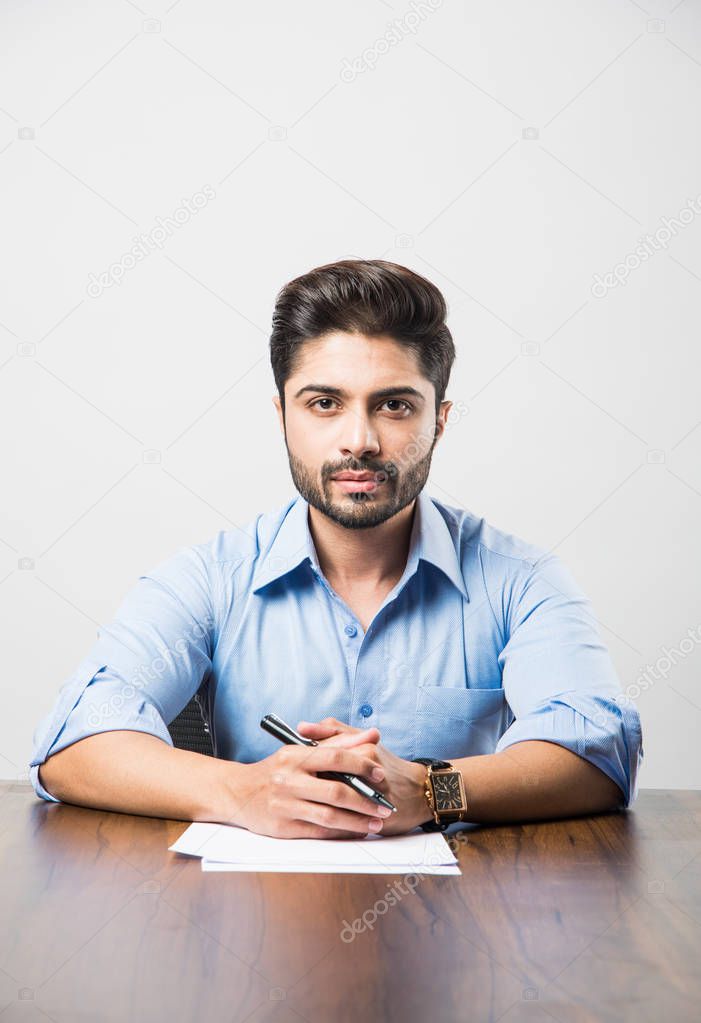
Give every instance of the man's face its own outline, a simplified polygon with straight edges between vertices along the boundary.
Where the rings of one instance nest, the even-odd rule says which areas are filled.
[[[302,344],[294,373],[285,384],[285,416],[278,396],[274,397],[286,443],[292,477],[297,490],[308,503],[340,525],[353,529],[377,526],[411,503],[424,487],[428,476],[433,449],[444,429],[451,402],[443,401],[436,417],[434,385],[422,375],[416,355],[388,336],[375,337],[337,332]],[[333,478],[342,472],[369,473],[371,478],[361,482],[341,481]]]

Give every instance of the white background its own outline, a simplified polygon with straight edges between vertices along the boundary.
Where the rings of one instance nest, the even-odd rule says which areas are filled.
[[[701,14],[696,0],[499,3],[301,2],[26,2],[0,4],[0,186],[3,240],[0,273],[0,428],[2,439],[0,522],[0,615],[2,642],[0,777],[26,778],[33,729],[137,577],[178,550],[280,505],[294,493],[271,399],[274,389],[267,348],[274,296],[285,281],[323,263],[349,256],[397,260],[430,277],[445,293],[458,355],[447,396],[467,409],[437,447],[428,491],[449,505],[468,508],[497,526],[560,554],[591,599],[626,691],[642,715],[645,756],[640,787],[701,787],[699,670],[701,613],[699,539],[701,496],[700,358],[701,216],[676,229],[670,241],[600,298],[591,286],[701,193]],[[217,194],[99,296],[88,292],[89,282],[125,268],[125,254],[207,185]]]

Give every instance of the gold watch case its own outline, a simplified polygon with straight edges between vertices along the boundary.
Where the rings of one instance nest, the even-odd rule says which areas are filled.
[[[443,818],[447,816],[455,817],[456,820],[462,820],[467,811],[467,804],[463,779],[460,771],[455,768],[446,768],[436,769],[429,767],[427,775],[427,796],[437,823]]]

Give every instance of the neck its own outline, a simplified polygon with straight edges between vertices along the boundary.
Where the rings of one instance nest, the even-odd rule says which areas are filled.
[[[343,587],[358,584],[370,588],[399,580],[406,566],[416,499],[409,505],[380,525],[362,529],[351,529],[341,526],[312,506],[309,506],[309,526],[321,570],[330,582],[336,582]]]

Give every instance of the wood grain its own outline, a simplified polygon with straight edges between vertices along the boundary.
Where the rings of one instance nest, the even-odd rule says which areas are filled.
[[[463,873],[461,877],[274,874],[202,874],[199,861],[166,851],[188,824],[43,803],[26,784],[0,783],[0,1023],[97,1021],[226,1020],[235,1023],[343,1023],[356,1020],[516,1023],[698,1020],[701,1016],[701,792],[644,790],[628,812],[518,825],[464,827],[453,839]]]

